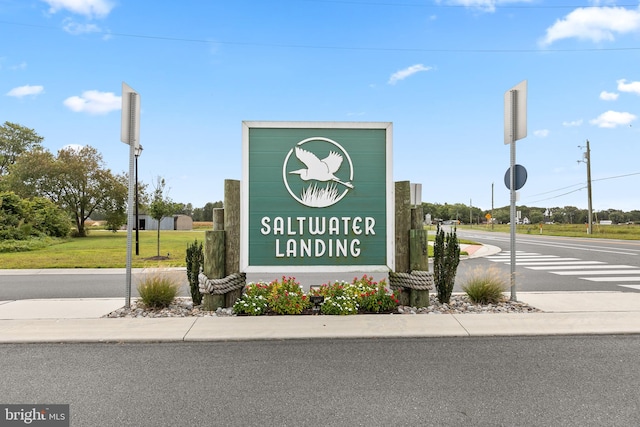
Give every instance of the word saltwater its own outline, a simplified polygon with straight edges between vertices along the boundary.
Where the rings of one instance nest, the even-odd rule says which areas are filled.
[[[349,256],[357,258],[360,254],[360,236],[375,236],[375,218],[368,217],[274,217],[274,218],[266,216],[261,219],[261,226],[260,231],[262,235],[285,236],[299,236],[301,238],[275,239],[275,256],[279,258],[287,257],[345,257]]]

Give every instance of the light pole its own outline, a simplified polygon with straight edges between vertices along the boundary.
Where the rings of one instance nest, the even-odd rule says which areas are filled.
[[[139,229],[138,206],[138,158],[141,154],[143,150],[142,144],[137,146],[134,150],[135,162],[135,220],[136,224],[135,231],[136,229],[135,238],[135,252],[138,257],[139,253]]]
[[[588,200],[588,217],[587,234],[592,235],[592,197],[591,176],[590,149],[589,140],[586,140],[586,145],[586,150],[584,154],[584,160],[578,160],[578,163],[582,162],[586,163],[587,171],[587,178]],[[578,148],[585,148],[582,146],[578,146]]]

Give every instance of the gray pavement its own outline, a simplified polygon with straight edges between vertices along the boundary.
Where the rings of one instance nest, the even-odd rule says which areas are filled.
[[[335,338],[436,337],[522,336],[549,335],[640,334],[640,293],[620,292],[518,292],[518,299],[542,311],[538,313],[480,314],[448,314],[325,316],[194,317],[179,318],[102,318],[107,314],[124,306],[124,298],[80,299],[43,299],[0,301],[0,343],[85,342],[173,342]],[[494,246],[468,247],[471,257],[485,256],[495,252]]]
[[[436,337],[521,336],[544,335],[640,334],[640,293],[616,292],[565,292],[527,293],[521,292],[518,299],[543,311],[539,313],[513,314],[448,314],[325,316],[194,317],[177,318],[101,318],[106,314],[124,305],[124,299],[73,299],[0,301],[0,343],[67,342],[168,342],[335,338]]]

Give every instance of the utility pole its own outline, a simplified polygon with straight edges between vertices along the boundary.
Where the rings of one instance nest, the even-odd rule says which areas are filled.
[[[491,228],[493,231],[494,227],[494,184],[492,181],[491,190],[492,188],[491,205],[491,220],[490,218],[491,224]]]
[[[592,221],[593,214],[592,213],[592,196],[591,173],[590,150],[590,145],[589,140],[586,140],[586,150],[584,154],[584,160],[577,161],[586,163],[587,171],[587,178],[588,200],[588,217],[587,234],[591,235],[592,233],[593,222]],[[585,147],[579,146],[580,149]]]

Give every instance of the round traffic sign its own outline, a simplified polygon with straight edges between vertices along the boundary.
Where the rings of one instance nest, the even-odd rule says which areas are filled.
[[[523,187],[526,182],[527,178],[527,171],[522,165],[516,164],[515,167],[515,190],[519,190]],[[511,168],[508,168],[505,174],[504,181],[507,188],[511,190],[510,181],[510,174]]]

